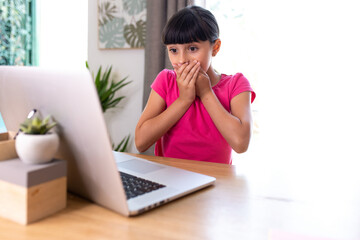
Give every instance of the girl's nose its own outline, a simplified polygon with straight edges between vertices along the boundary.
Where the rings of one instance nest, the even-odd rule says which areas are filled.
[[[189,61],[186,55],[187,54],[181,53],[179,59],[179,63],[182,64],[190,62]]]

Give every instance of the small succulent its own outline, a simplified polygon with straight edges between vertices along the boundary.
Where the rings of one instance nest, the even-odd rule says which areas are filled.
[[[31,119],[27,119],[21,124],[20,125],[20,129],[23,133],[28,134],[42,135],[48,133],[48,131],[58,124],[54,121],[53,120],[50,124],[51,114],[44,119],[43,120],[39,117],[37,116]]]

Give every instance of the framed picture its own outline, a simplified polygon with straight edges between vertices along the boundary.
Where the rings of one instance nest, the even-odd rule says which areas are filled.
[[[145,44],[146,28],[146,0],[98,0],[98,45],[100,49],[110,49],[133,48],[144,48]]]

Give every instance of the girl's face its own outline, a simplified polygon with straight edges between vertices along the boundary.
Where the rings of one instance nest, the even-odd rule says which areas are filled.
[[[194,60],[199,61],[202,69],[207,72],[210,66],[213,53],[213,47],[214,45],[209,42],[211,41],[201,41],[199,42],[195,42],[183,44],[171,44],[167,45],[167,48],[170,61],[175,69],[180,67],[183,63],[189,63]]]

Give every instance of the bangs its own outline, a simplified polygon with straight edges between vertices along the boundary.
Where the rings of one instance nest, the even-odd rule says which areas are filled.
[[[211,43],[217,39],[211,39],[210,34],[205,31],[206,27],[202,27],[200,19],[199,19],[190,12],[185,14],[180,18],[174,19],[170,19],[168,23],[165,27],[162,36],[162,40],[165,45],[172,44],[182,44],[209,40]]]

